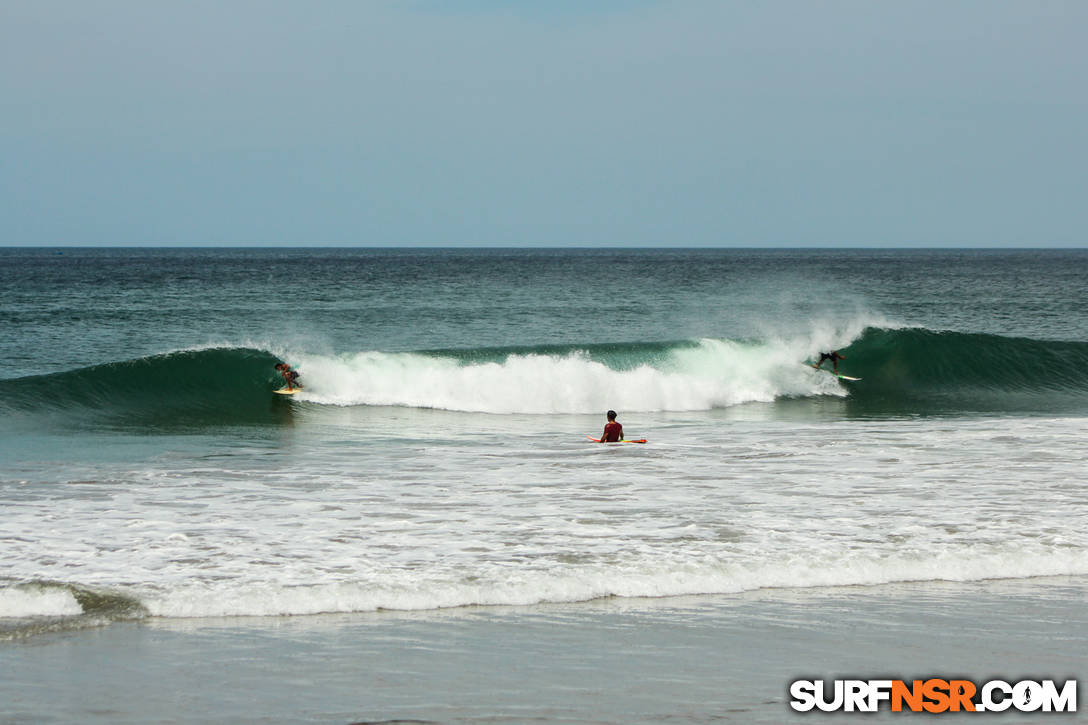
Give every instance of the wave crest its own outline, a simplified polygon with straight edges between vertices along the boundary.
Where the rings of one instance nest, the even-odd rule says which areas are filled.
[[[497,414],[585,414],[613,408],[631,412],[712,410],[748,403],[823,396],[845,398],[855,411],[885,414],[927,413],[941,409],[1056,412],[1088,400],[1088,343],[1047,341],[910,328],[867,328],[851,340],[837,340],[845,358],[840,371],[864,379],[846,388],[832,376],[805,366],[819,349],[830,349],[832,339],[702,340],[676,342],[494,348],[397,353],[370,351],[338,355],[289,354],[284,357],[302,372],[305,389],[294,400],[333,406],[395,406]],[[61,373],[8,380],[0,408],[33,413],[78,409],[94,419],[147,427],[187,425],[276,424],[291,416],[292,404],[270,393],[283,384],[272,367],[280,358],[268,350],[222,347],[181,351]]]
[[[668,345],[636,345],[601,348],[570,348],[564,351],[510,352],[495,360],[466,359],[455,353],[418,354],[369,352],[343,357],[303,357],[301,365],[310,383],[300,399],[323,404],[401,406],[502,414],[595,413],[612,407],[630,411],[683,411],[706,410],[756,401],[769,402],[784,396],[844,394],[832,379],[811,374],[798,364],[804,354],[784,343],[748,343],[711,339]]]

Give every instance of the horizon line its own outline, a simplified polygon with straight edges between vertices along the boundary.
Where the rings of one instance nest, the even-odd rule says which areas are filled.
[[[478,244],[423,243],[407,244],[314,242],[307,243],[295,242],[285,243],[263,242],[185,243],[136,242],[132,243],[0,243],[0,249],[310,249],[391,249],[474,250],[491,249],[514,250],[585,250],[608,249],[637,250],[891,250],[1057,250],[1088,249],[1088,243],[1073,244],[1059,244],[1049,243],[1031,246],[966,244],[960,245],[908,244],[892,245],[814,244],[742,245],[671,245],[610,243],[588,244],[518,244],[512,243]]]

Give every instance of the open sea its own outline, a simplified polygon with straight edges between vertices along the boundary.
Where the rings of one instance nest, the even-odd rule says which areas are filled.
[[[794,720],[787,685],[796,678],[962,676],[974,679],[1083,678],[1088,666],[1088,250],[585,250],[0,248],[0,723],[773,723]],[[608,408],[643,445],[597,443]],[[276,395],[278,361],[299,371],[304,390],[293,397]],[[834,348],[851,383],[806,365]],[[854,722],[867,716],[842,714],[816,720]],[[1042,712],[1005,722],[1054,721]]]

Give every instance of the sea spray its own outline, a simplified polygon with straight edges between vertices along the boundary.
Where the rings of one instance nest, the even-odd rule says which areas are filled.
[[[25,414],[78,410],[72,421],[96,420],[155,429],[240,424],[277,424],[290,419],[291,405],[272,399],[271,390],[282,385],[272,366],[285,359],[301,372],[304,389],[296,401],[335,406],[390,406],[501,414],[592,414],[611,408],[641,412],[710,410],[752,403],[827,396],[849,398],[855,410],[902,414],[963,410],[1061,411],[1088,398],[1088,343],[1036,340],[913,328],[867,328],[848,341],[825,330],[792,338],[741,340],[705,338],[687,341],[445,350],[410,352],[363,351],[332,354],[226,346],[195,348],[64,372],[11,379],[0,408]],[[845,355],[839,369],[863,381],[846,387],[826,373],[806,367],[820,350],[836,347]]]
[[[663,354],[655,347],[647,352],[633,345],[626,360],[611,367],[590,350],[574,349],[561,353],[508,354],[499,362],[464,362],[448,354],[408,354],[369,352],[334,358],[299,355],[300,365],[312,382],[301,398],[312,402],[336,405],[388,405],[503,414],[593,413],[613,407],[629,411],[692,411],[726,407],[755,401],[770,402],[783,396],[838,395],[845,394],[834,382],[804,369],[800,364],[805,353],[772,344],[704,340],[672,346]],[[653,357],[643,362],[639,356]]]

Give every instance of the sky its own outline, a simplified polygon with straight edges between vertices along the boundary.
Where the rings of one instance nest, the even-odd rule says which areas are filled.
[[[820,247],[1085,247],[1088,239],[1088,5],[1081,0],[709,1],[313,0],[191,0],[165,3],[142,0],[0,0],[0,245],[287,245]]]

